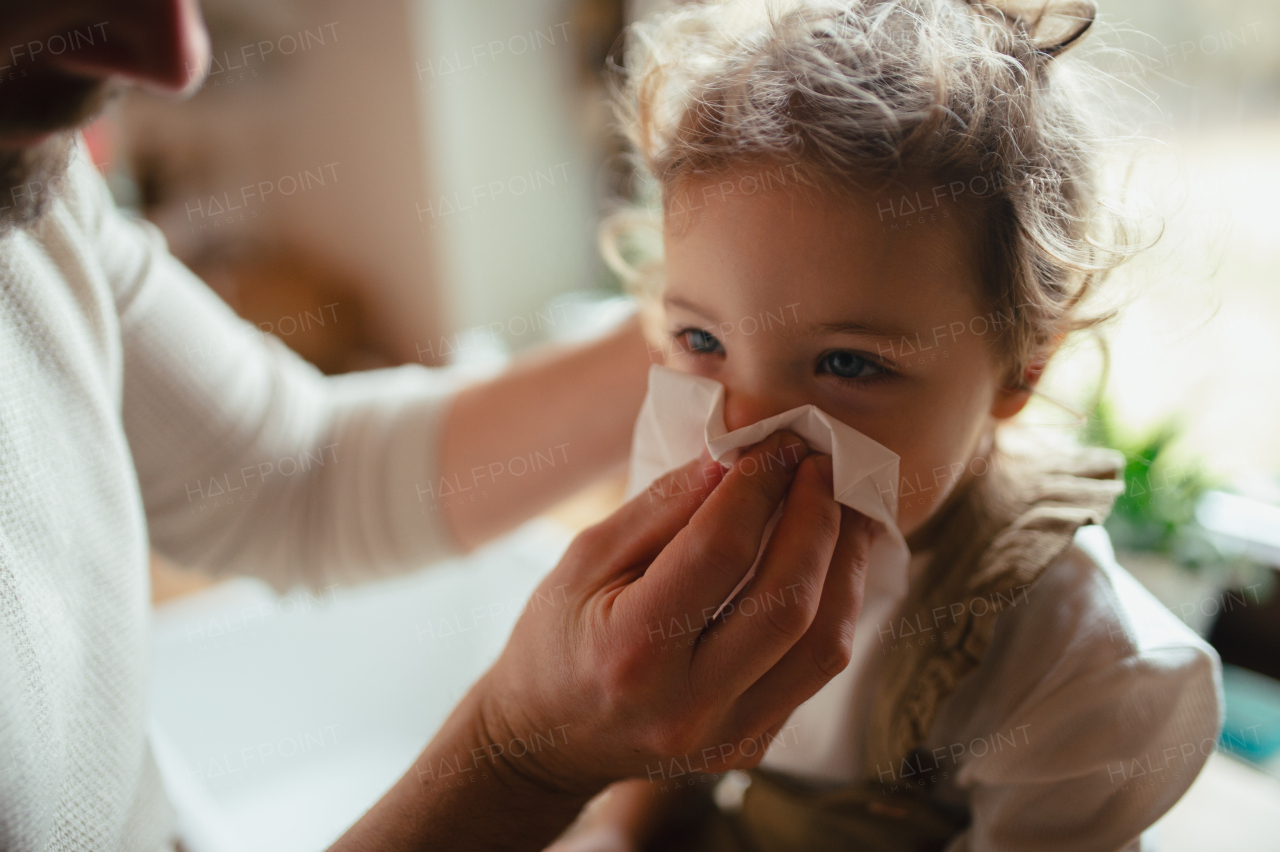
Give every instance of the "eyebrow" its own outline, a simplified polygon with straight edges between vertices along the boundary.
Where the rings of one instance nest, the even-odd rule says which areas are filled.
[[[826,323],[799,325],[802,329],[813,333],[838,334],[848,334],[877,339],[897,339],[918,335],[916,330],[883,325],[870,325],[856,321],[839,321]],[[678,297],[665,297],[663,302],[667,305],[682,308],[699,315],[708,320],[713,320],[713,316],[704,309],[693,303]]]
[[[913,329],[907,329],[888,326],[871,326],[853,321],[844,322],[824,323],[816,325],[813,330],[824,333],[842,333],[875,338],[894,339],[916,335],[918,333]]]
[[[697,314],[709,320],[714,318],[702,308],[682,298],[669,296],[664,296],[664,305],[677,307]]]

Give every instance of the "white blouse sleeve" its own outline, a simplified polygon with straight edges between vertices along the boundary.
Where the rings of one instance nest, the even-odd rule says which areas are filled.
[[[972,681],[963,685],[931,734],[929,744],[959,755],[951,789],[966,798],[973,820],[968,830],[948,847],[948,852],[1004,852],[1008,850],[1107,852],[1138,848],[1139,836],[1184,794],[1215,747],[1221,723],[1221,674],[1216,654],[1116,564],[1104,530],[1088,526],[1077,533],[1077,545],[1032,588],[1026,605],[1003,616],[988,657]]]
[[[160,232],[148,224],[129,220],[113,208],[104,185],[82,155],[70,175],[81,195],[99,195],[98,203],[79,202],[82,221],[115,295],[122,348],[122,416],[139,480],[152,546],[178,562],[218,572],[252,573],[282,590],[300,583],[318,586],[415,568],[457,551],[441,517],[420,499],[436,476],[438,443],[443,415],[458,383],[437,371],[413,365],[328,379],[282,344],[241,319],[169,253]]]

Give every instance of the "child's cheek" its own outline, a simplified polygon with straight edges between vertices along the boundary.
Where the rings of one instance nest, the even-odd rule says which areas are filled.
[[[664,365],[669,368],[683,373],[701,376],[707,378],[716,378],[712,359],[698,356],[688,352],[680,350],[677,344],[667,351]]]
[[[952,493],[957,483],[968,474],[981,475],[985,472],[986,461],[979,457],[968,465],[959,461],[946,463],[903,466],[900,472],[899,486],[899,522],[904,532],[909,532],[930,518]]]

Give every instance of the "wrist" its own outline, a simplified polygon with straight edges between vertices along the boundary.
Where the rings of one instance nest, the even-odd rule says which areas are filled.
[[[507,752],[523,753],[527,738],[507,734],[498,717],[483,711],[483,691],[472,689],[397,784],[331,848],[331,852],[364,852],[368,850],[411,850],[448,848],[456,852],[507,850],[541,850],[571,823],[589,797],[548,782]],[[567,729],[553,730],[559,747],[563,747]],[[539,748],[547,747],[545,730]]]
[[[590,796],[546,772],[538,762],[526,759],[548,749],[553,735],[556,748],[565,748],[570,727],[543,726],[535,751],[528,751],[532,736],[522,735],[488,704],[485,677],[461,702],[393,790],[368,813],[334,849],[400,849],[441,848],[446,841],[454,852],[477,850],[541,850],[572,822]]]
[[[578,738],[586,731],[571,719],[558,717],[548,721],[543,714],[529,713],[529,700],[535,693],[531,690],[522,691],[519,700],[496,692],[493,687],[498,681],[490,671],[477,683],[468,697],[474,700],[469,738],[496,780],[514,790],[534,791],[551,801],[558,799],[576,803],[575,813],[614,779],[598,778],[581,770],[575,758],[584,746]]]

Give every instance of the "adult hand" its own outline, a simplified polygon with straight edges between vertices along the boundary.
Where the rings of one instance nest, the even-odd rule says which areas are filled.
[[[554,589],[564,589],[564,606],[529,608],[520,619],[503,654],[483,683],[487,725],[512,737],[563,727],[567,747],[545,748],[510,762],[518,771],[570,792],[592,793],[619,777],[650,774],[675,757],[696,770],[715,772],[757,763],[763,753],[758,741],[846,665],[859,606],[868,532],[852,511],[845,519],[832,497],[829,456],[810,455],[796,436],[779,432],[747,453],[726,474],[715,461],[696,462],[671,474],[597,526],[583,532],[539,589],[545,600]],[[766,524],[785,495],[787,504],[756,572],[730,616],[711,624],[711,617],[756,559]]]
[[[539,587],[498,661],[478,682],[400,784],[344,838],[354,848],[410,848],[447,841],[463,848],[541,848],[564,827],[585,801],[614,779],[647,775],[677,759],[684,770],[714,772],[757,764],[768,742],[792,711],[846,666],[861,600],[870,530],[864,518],[832,500],[830,457],[810,454],[800,438],[784,431],[749,449],[727,473],[717,463],[702,459],[668,475],[600,524],[583,532]],[[787,502],[752,580],[740,593],[735,613],[710,623],[710,618],[754,562],[770,518],[785,496]]]

